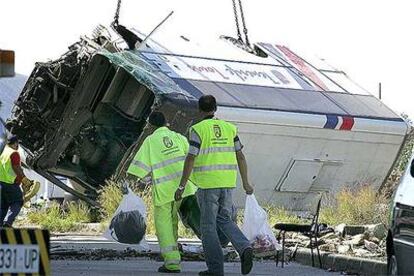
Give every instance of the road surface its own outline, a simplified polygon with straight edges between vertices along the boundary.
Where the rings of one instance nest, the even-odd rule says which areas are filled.
[[[79,261],[53,260],[51,264],[52,275],[61,276],[67,276],[82,275],[86,276],[127,275],[166,275],[164,274],[156,273],[158,267],[162,265],[162,262],[157,262],[153,260],[143,259],[136,259],[132,260],[90,261]],[[322,275],[331,276],[342,275],[339,273],[330,272],[294,263],[290,263],[283,268],[275,266],[275,262],[255,262],[254,267],[250,275],[278,275],[301,276],[309,275],[316,276]],[[201,262],[183,262],[181,275],[198,275],[198,272],[206,269],[205,263]],[[240,275],[240,263],[225,263],[225,275]]]
[[[163,275],[156,272],[158,268],[163,263],[155,260],[152,254],[152,258],[148,257],[136,256],[128,254],[129,250],[134,250],[141,251],[143,247],[121,244],[106,240],[100,236],[96,236],[65,235],[51,237],[51,248],[52,258],[51,265],[52,275],[63,276],[85,275],[89,276],[124,275]],[[266,261],[262,262],[255,262],[251,275],[281,275],[298,276],[313,275],[311,276],[323,275],[336,276],[341,274],[326,271],[294,263],[288,263],[284,268],[276,267],[275,261]],[[205,262],[199,261],[184,261],[182,264],[182,273],[179,275],[198,275],[199,271],[206,270]],[[227,262],[225,265],[225,275],[240,275],[240,262]],[[202,248],[199,240],[185,240],[183,239],[179,241],[184,245],[188,245],[187,249],[198,250]],[[157,241],[153,239],[147,239],[148,243],[148,249],[158,256],[159,248]],[[83,252],[80,256],[78,252]]]

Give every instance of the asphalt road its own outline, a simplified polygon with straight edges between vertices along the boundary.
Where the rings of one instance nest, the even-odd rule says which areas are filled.
[[[101,261],[82,261],[52,260],[51,265],[52,275],[65,276],[83,275],[87,276],[126,275],[164,275],[156,272],[158,268],[163,263],[141,258],[140,259]],[[340,274],[326,271],[294,263],[290,263],[283,268],[275,266],[275,262],[255,262],[254,267],[250,275],[278,275],[301,276],[310,275],[314,276],[321,275],[335,276]],[[198,272],[206,269],[205,263],[201,262],[183,262],[182,266],[183,272],[179,275],[198,275]],[[240,275],[240,263],[225,263],[225,275]]]
[[[58,255],[51,261],[52,275],[72,276],[77,275],[105,276],[110,275],[164,275],[157,272],[158,268],[163,263],[147,257],[126,257],[122,254],[127,248],[138,250],[143,249],[139,246],[134,246],[121,244],[109,241],[99,236],[65,236],[51,237],[51,251]],[[284,268],[277,267],[274,261],[265,261],[263,262],[255,262],[251,275],[286,275],[290,276],[321,275],[342,275],[339,273],[329,272],[315,268],[294,263],[287,264]],[[97,249],[100,250],[104,249],[108,250],[112,250],[120,255],[107,256],[101,260],[97,260],[93,258],[77,257],[59,258],[58,252],[92,252]],[[182,273],[179,275],[198,275],[199,271],[207,270],[205,262],[196,262],[184,261],[182,264]],[[241,275],[240,270],[240,263],[236,262],[225,263],[225,275]],[[186,249],[192,248],[196,250],[202,248],[199,240],[180,240],[181,243],[190,246]],[[147,239],[148,243],[148,248],[153,252],[159,252],[159,247],[157,241],[152,239]],[[113,260],[107,259],[112,258]]]

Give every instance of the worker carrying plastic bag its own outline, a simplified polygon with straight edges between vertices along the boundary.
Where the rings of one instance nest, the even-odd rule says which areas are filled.
[[[268,222],[268,217],[266,212],[258,203],[253,193],[252,195],[247,195],[244,213],[244,219],[242,227],[242,231],[252,244],[254,254],[257,256],[264,256],[275,253],[276,251],[281,249],[281,246],[276,239]]]
[[[179,251],[178,238],[178,211],[182,202],[174,199],[175,193],[179,186],[179,181],[183,171],[184,161],[189,148],[189,144],[186,138],[182,135],[170,129],[168,125],[167,119],[163,113],[158,111],[153,111],[148,118],[147,132],[153,132],[145,138],[130,164],[127,172],[141,180],[147,178],[151,178],[152,205],[154,212],[154,224],[162,258],[164,259],[164,264],[158,268],[158,272],[165,273],[179,273],[181,270],[181,256]],[[184,198],[195,194],[197,188],[191,183],[181,190]]]
[[[144,239],[146,228],[146,207],[144,201],[139,196],[135,195],[131,189],[125,184],[123,188],[124,194],[119,206],[112,217],[109,227],[103,235],[107,239],[122,243],[131,244],[139,244],[147,248],[147,245]]]

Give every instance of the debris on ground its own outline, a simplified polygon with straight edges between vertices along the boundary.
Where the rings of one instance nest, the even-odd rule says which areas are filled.
[[[386,229],[384,225],[380,224],[356,226],[351,226],[342,224],[335,227],[335,233],[329,233],[319,238],[320,251],[358,257],[384,260],[386,257],[386,244],[385,240],[386,236]],[[299,248],[310,248],[310,242],[309,237],[295,233],[286,233],[286,247],[292,250],[295,246],[297,244]],[[348,233],[353,233],[353,235],[349,235]]]

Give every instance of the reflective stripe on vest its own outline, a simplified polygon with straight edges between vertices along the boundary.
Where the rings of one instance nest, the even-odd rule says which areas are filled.
[[[15,180],[16,176],[16,175],[12,167],[11,159],[11,155],[17,151],[6,145],[1,155],[0,156],[0,181],[4,183],[11,184],[13,184]]]
[[[238,166],[236,165],[230,165],[222,164],[220,165],[213,165],[197,167],[194,167],[193,171],[196,172],[211,171],[232,170],[236,170],[237,172]]]
[[[194,166],[191,178],[197,186],[204,189],[215,188],[233,188],[236,186],[237,172],[238,167],[235,149],[234,140],[237,134],[237,129],[233,124],[217,119],[205,119],[192,127],[192,130],[196,132],[201,141],[200,150],[194,161]]]
[[[165,262],[164,260],[164,264],[167,266],[172,265],[180,265],[181,261],[180,263],[180,260],[167,260]]]
[[[166,127],[160,127],[151,135],[146,138],[128,169],[129,173],[142,177],[150,173],[152,178],[153,185],[152,189],[153,203],[158,206],[174,201],[174,196],[179,184],[183,169],[184,161],[189,147],[187,139],[183,136],[175,132],[170,130]],[[192,183],[188,183],[182,197],[194,194],[197,188]]]
[[[180,156],[178,157],[177,157],[170,159],[164,161],[156,164],[152,166],[152,169],[159,169],[167,166],[178,162],[183,161],[185,160],[185,156]]]
[[[137,160],[134,160],[130,163],[133,165],[142,169],[146,171],[150,171],[151,169],[150,167],[141,162]]]
[[[201,149],[200,150],[199,154],[206,154],[218,152],[235,152],[235,150],[234,146],[232,147],[212,147]]]
[[[182,171],[180,171],[166,176],[154,179],[153,181],[155,185],[160,184],[173,180],[182,176]]]
[[[168,246],[166,247],[160,248],[161,255],[162,254],[172,252],[180,250],[178,248],[178,246]]]

